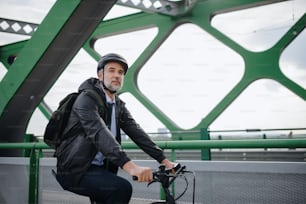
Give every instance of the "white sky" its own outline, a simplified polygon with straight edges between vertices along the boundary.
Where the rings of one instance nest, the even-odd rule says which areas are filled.
[[[152,57],[139,73],[138,82],[141,91],[170,118],[179,126],[185,129],[193,128],[232,88],[241,79],[244,69],[244,63],[241,57],[195,25],[187,24],[178,28]],[[298,97],[277,82],[265,79],[257,81],[249,86],[233,104],[211,125],[210,129],[284,128],[306,127],[306,105],[304,100]],[[254,9],[250,9],[217,16],[212,21],[213,26],[230,37],[245,48],[255,52],[265,50],[274,45],[277,41],[306,11],[306,0],[295,0]],[[76,91],[79,85],[83,80],[96,75],[96,62],[81,50],[48,94],[45,99],[50,106],[55,109],[59,100],[69,92]],[[120,52],[132,64],[139,54],[158,32],[156,28],[153,28],[98,40],[94,48],[102,54],[109,52]],[[0,5],[0,17],[8,18],[36,23],[40,23],[47,11],[52,5],[54,1],[44,1],[44,5],[38,0],[27,1],[17,0],[13,1],[1,0]],[[305,53],[306,32],[304,32],[284,51],[280,60],[280,65],[284,73],[305,89],[306,85],[306,61],[301,53]],[[121,96],[136,119],[147,132],[155,132],[164,126],[151,114],[130,94],[126,93]],[[41,135],[47,122],[37,110],[29,125],[28,132]],[[136,10],[115,6],[107,16],[109,18],[133,12]],[[20,36],[10,34],[0,33],[0,45],[21,40]],[[4,68],[0,66],[0,79],[5,75]],[[187,41],[185,36],[192,36]],[[192,104],[191,108],[185,105]]]

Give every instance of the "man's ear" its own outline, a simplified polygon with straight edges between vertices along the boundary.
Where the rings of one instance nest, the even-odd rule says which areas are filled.
[[[103,70],[99,70],[97,73],[97,74],[99,81],[102,81],[103,77]]]

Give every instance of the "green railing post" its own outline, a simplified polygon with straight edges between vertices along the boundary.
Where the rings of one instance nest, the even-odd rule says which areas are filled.
[[[211,152],[209,148],[204,148],[206,149],[201,149],[201,159],[204,160],[211,160]],[[210,140],[210,136],[207,128],[201,128],[201,140]]]
[[[29,175],[29,191],[28,198],[29,204],[38,204],[38,200],[39,182],[39,159],[40,155],[41,154],[37,153],[35,148],[33,148],[32,150],[31,148],[30,156]]]
[[[25,134],[24,137],[24,143],[38,142],[37,138],[32,134]],[[30,157],[31,151],[30,149],[23,149],[23,157]]]

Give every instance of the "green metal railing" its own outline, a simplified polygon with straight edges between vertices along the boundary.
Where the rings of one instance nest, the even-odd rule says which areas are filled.
[[[249,139],[245,140],[195,140],[185,141],[187,140],[179,141],[156,141],[156,143],[160,148],[165,149],[169,149],[173,150],[180,149],[199,149],[226,148],[291,148],[306,148],[306,139]],[[42,150],[51,148],[44,143],[40,142],[31,142],[29,143],[0,143],[0,149],[19,149],[28,150],[30,159],[29,170],[29,204],[38,204],[39,174],[39,160],[42,156]],[[122,145],[123,149],[138,149],[137,145],[132,142],[123,142]]]

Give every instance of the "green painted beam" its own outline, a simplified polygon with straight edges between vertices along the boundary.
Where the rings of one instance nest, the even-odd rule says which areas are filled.
[[[6,68],[7,69],[8,69],[12,66],[8,63],[8,60],[9,56],[13,55],[18,56],[20,51],[24,47],[27,42],[27,39],[26,41],[22,41],[14,43],[8,44],[9,45],[0,46],[0,60],[2,63]]]
[[[22,141],[29,121],[34,111],[40,103],[45,95],[92,33],[96,28],[100,22],[116,2],[115,0],[102,1],[98,0],[73,0],[69,1],[63,0],[58,0],[54,5],[48,14],[32,37],[21,50],[16,60],[10,68],[0,83],[0,93],[1,97],[0,106],[0,141],[9,142],[17,142]],[[11,156],[20,155],[21,152],[13,151],[1,151],[0,155],[9,155]],[[42,105],[40,108],[45,109]]]
[[[63,58],[66,56],[62,54],[65,50],[60,47],[66,45],[66,43],[60,43],[60,46],[54,46],[59,39],[68,38],[67,34],[60,36],[59,34],[66,27],[70,17],[77,9],[80,3],[78,0],[68,1],[60,0],[56,2],[31,38],[25,42],[23,47],[19,49],[18,55],[15,61],[9,68],[6,74],[0,82],[0,136],[0,141],[9,142],[17,142],[22,141],[29,121],[32,114],[41,101],[43,96],[49,88],[50,81],[53,79],[52,75],[58,74],[57,70],[63,68],[60,66],[66,62]],[[0,151],[0,155],[5,156],[17,156],[23,153],[15,149],[11,151]],[[62,57],[56,57],[57,64],[52,63],[52,57],[50,53],[56,53]],[[54,76],[54,82],[59,77]],[[72,48],[70,52],[72,55]]]
[[[128,92],[141,102],[140,103],[150,111],[157,118],[170,130],[175,130],[179,129],[174,122],[169,119],[162,111],[144,95],[141,92],[138,87],[137,82],[138,73],[143,66],[158,49],[161,45],[167,38],[172,31],[177,25],[183,23],[168,16],[157,14],[150,14],[142,12],[127,16],[101,22],[100,26],[96,30],[89,39],[84,46],[84,48],[94,59],[98,60],[100,56],[97,52],[94,51],[93,46],[94,43],[97,39],[122,33],[145,29],[154,27],[158,28],[158,32],[154,39],[149,43],[145,49],[130,67],[128,72],[125,78],[125,83],[123,89],[118,93],[120,94]]]
[[[192,19],[194,22],[221,42],[242,56],[245,62],[245,72],[243,77],[232,89],[203,119],[198,125],[193,128],[194,130],[210,126],[218,116],[222,114],[224,110],[230,106],[249,85],[257,80],[265,78],[271,79],[277,81],[282,84],[298,96],[306,100],[306,90],[301,87],[282,73],[279,66],[279,60],[283,50],[304,30],[306,22],[306,14],[293,25],[285,35],[272,47],[266,51],[256,52],[249,51],[244,48],[218,30],[211,26],[210,21],[213,16],[217,14],[265,4],[275,3],[281,1],[229,1],[225,2],[221,0],[202,2],[203,7],[197,6],[194,11],[196,14],[200,14],[205,8],[206,12],[205,20],[197,18]]]
[[[158,49],[176,27],[184,23],[194,23],[213,36],[225,45],[236,52],[241,55],[245,62],[245,72],[243,77],[221,101],[206,115],[200,123],[190,130],[198,130],[202,128],[208,128],[218,116],[222,114],[224,110],[230,106],[250,84],[259,79],[266,78],[272,79],[281,82],[293,92],[305,99],[306,95],[305,90],[298,86],[291,80],[284,76],[279,67],[279,60],[282,50],[303,30],[305,23],[304,17],[296,23],[288,33],[286,34],[278,45],[266,51],[260,52],[252,52],[246,49],[218,30],[211,25],[211,20],[215,15],[265,5],[281,2],[283,0],[234,0],[230,1],[218,0],[198,0],[195,5],[188,14],[181,16],[174,17],[166,16],[154,13],[139,13],[102,22],[85,45],[84,47],[97,61],[99,58],[99,54],[95,52],[92,46],[97,38],[101,38],[150,27],[158,27],[158,34],[135,61],[125,79],[130,83],[125,83],[121,93],[127,92],[131,94],[155,116],[160,121],[172,132],[184,130],[179,127],[140,91],[137,85],[137,80],[138,74],[143,66]],[[193,136],[188,136],[189,139],[200,139],[198,134]],[[294,30],[295,36],[291,35]],[[100,29],[104,27],[108,29]]]
[[[20,87],[30,73],[53,41],[64,26],[66,22],[72,14],[77,7],[80,1],[65,1],[57,1],[31,38],[24,46],[22,50],[19,52],[18,57],[11,67],[9,71],[0,82],[0,92],[1,98],[0,109],[0,113],[3,113],[4,110],[9,101]]]
[[[215,15],[263,5],[281,2],[283,0],[233,0],[229,1],[221,0],[198,0],[190,11],[183,15],[174,17],[163,15],[156,13],[147,13],[143,12],[101,22],[94,32],[87,38],[83,47],[96,61],[100,58],[99,54],[93,49],[93,45],[96,39],[146,28],[153,27],[158,27],[158,33],[152,41],[131,66],[130,72],[127,74],[126,79],[129,83],[125,83],[121,93],[127,92],[131,94],[141,103],[159,120],[172,132],[184,130],[179,127],[139,90],[137,83],[138,74],[143,66],[158,49],[176,27],[184,23],[193,23],[197,25],[228,47],[242,56],[245,62],[245,72],[243,77],[221,101],[215,105],[215,106],[195,127],[189,130],[198,130],[202,128],[208,128],[213,121],[222,114],[224,110],[230,106],[250,84],[259,79],[266,78],[276,80],[298,96],[306,100],[306,91],[293,81],[287,78],[280,70],[278,63],[282,51],[305,29],[306,19],[305,15],[294,25],[290,29],[272,48],[262,52],[252,52],[247,50],[215,28],[211,24],[211,20]],[[30,40],[10,45],[0,47],[0,59],[9,70],[7,74],[0,83],[0,114],[3,114],[6,105],[14,96],[22,85],[26,78],[32,71],[39,59],[49,47],[50,44],[78,5],[80,1],[75,0],[69,1],[59,0],[56,3],[38,29]],[[18,52],[18,60],[10,67],[5,61],[9,55]],[[47,118],[50,114],[43,105],[39,105],[39,108]],[[183,138],[194,139],[199,139],[200,135],[189,135]]]

